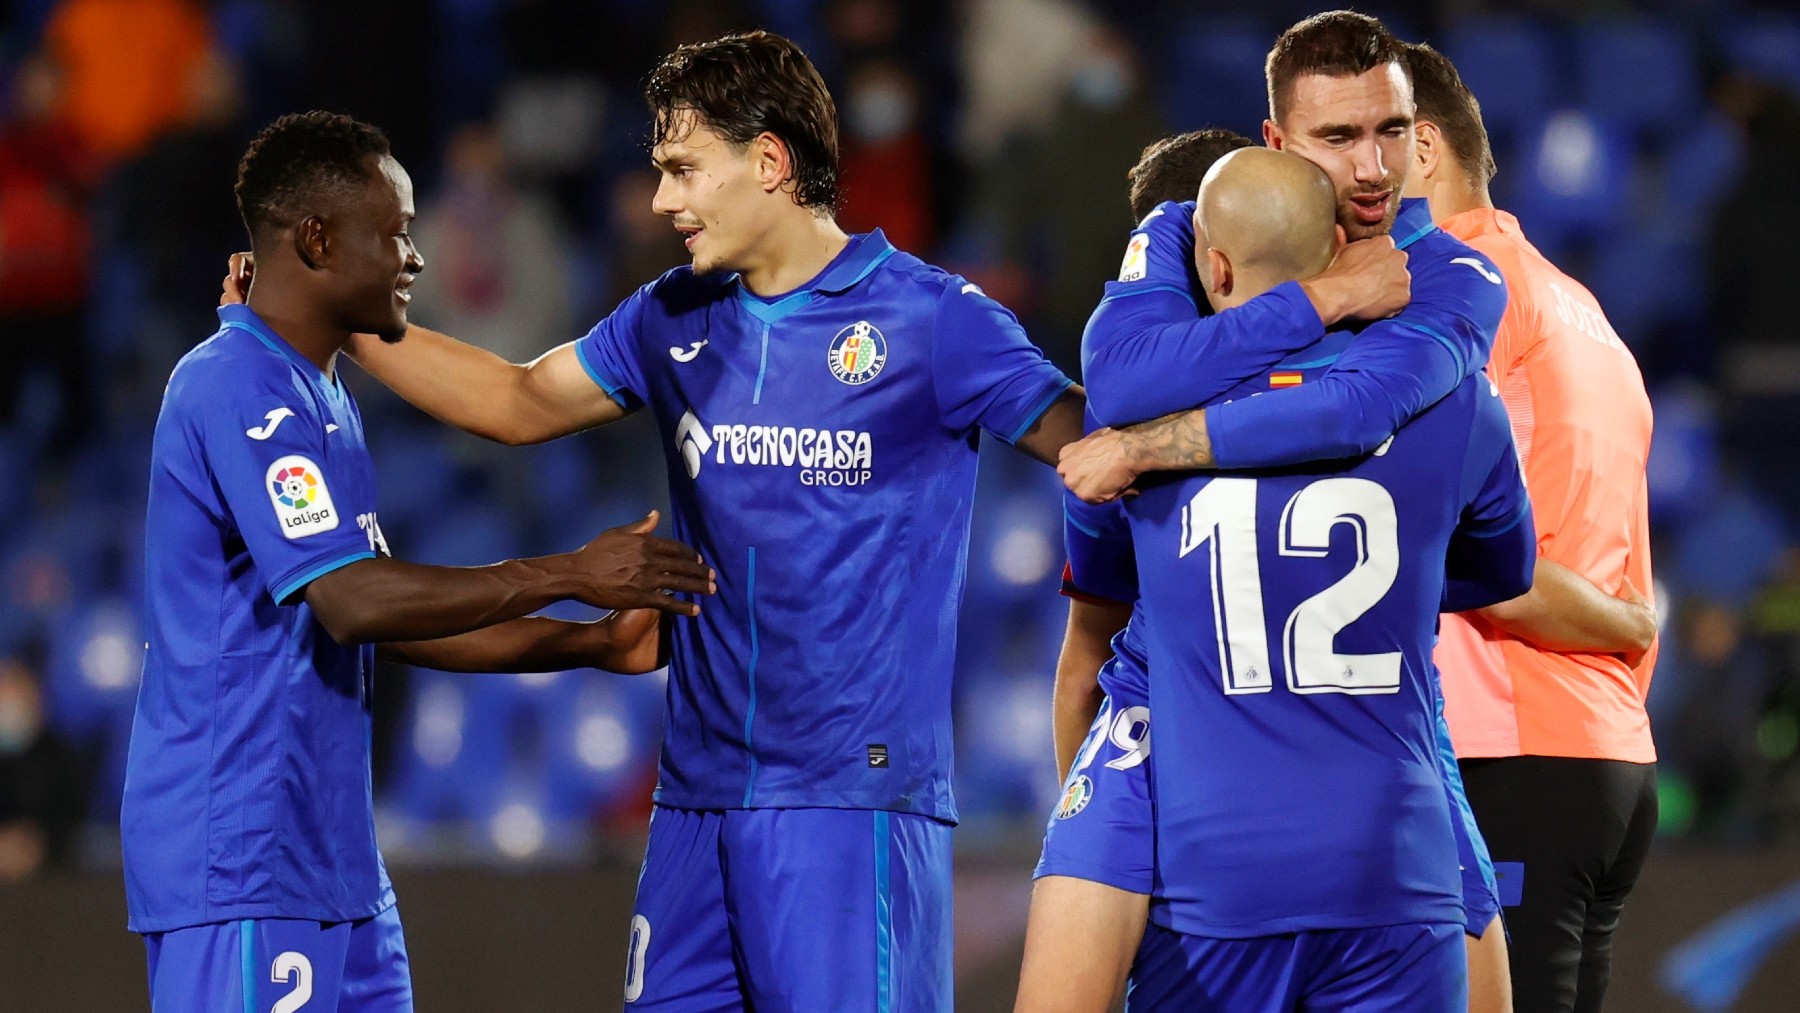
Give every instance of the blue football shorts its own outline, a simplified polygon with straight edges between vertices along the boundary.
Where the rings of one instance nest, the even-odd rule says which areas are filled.
[[[932,1013],[953,1008],[951,826],[928,817],[898,812],[823,808],[698,811],[659,806],[654,809],[630,932],[625,997],[630,1013],[701,1013],[754,1010],[760,1013]]]
[[[1270,937],[1230,939],[1184,935],[1153,924],[1147,925],[1127,994],[1126,1013],[1190,1013],[1201,1010],[1260,1013],[1463,1013],[1467,1009],[1468,970],[1462,927],[1447,923],[1304,932]]]
[[[1107,696],[1074,763],[1046,828],[1041,856],[1033,879],[1056,874],[1100,883],[1133,893],[1151,894],[1154,874],[1154,833],[1149,756],[1150,742],[1148,706]]]
[[[411,1013],[414,1007],[408,957],[397,907],[390,907],[382,913],[361,921],[332,923],[276,918],[229,921],[145,935],[153,1013],[220,1011],[252,1013],[309,1013],[313,1010],[333,1010],[339,1013]]]

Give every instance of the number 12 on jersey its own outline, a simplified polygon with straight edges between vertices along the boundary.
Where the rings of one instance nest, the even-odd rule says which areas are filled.
[[[1393,585],[1399,570],[1398,528],[1394,499],[1384,487],[1365,478],[1337,477],[1313,481],[1290,497],[1279,520],[1278,551],[1281,557],[1326,557],[1333,527],[1345,523],[1355,531],[1356,565],[1339,580],[1299,604],[1287,617],[1281,631],[1281,653],[1289,690],[1295,693],[1392,694],[1400,690],[1402,653],[1342,654],[1335,652],[1336,635],[1379,603]],[[1214,478],[1183,506],[1179,557],[1184,558],[1203,547],[1209,548],[1211,592],[1224,693],[1228,695],[1267,693],[1273,689],[1272,649],[1264,612],[1263,577],[1257,537],[1258,478]]]

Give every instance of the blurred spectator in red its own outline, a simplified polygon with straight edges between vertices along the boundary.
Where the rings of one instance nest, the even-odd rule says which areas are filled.
[[[934,240],[936,216],[933,189],[933,154],[928,140],[920,127],[917,82],[904,66],[888,59],[858,65],[851,71],[840,118],[844,128],[840,166],[845,201],[838,220],[850,232],[865,232],[879,226],[897,248],[925,256]]]
[[[57,371],[63,400],[57,443],[67,446],[88,425],[91,398],[87,373],[83,366],[84,304],[88,293],[90,236],[88,203],[97,168],[71,125],[54,114],[62,78],[54,64],[40,55],[25,59],[14,82],[12,116],[0,121],[0,426],[14,420],[26,370],[33,362],[48,361]]]
[[[190,0],[63,0],[45,25],[46,47],[68,77],[61,110],[86,144],[108,164],[141,152],[155,137],[181,120],[186,97],[184,87],[193,66],[202,59],[208,47],[209,24],[200,5]]]
[[[80,756],[55,734],[46,723],[42,689],[37,674],[18,657],[0,657],[0,884],[26,879],[48,868],[68,868],[74,857],[74,844],[86,807],[86,781]]]
[[[511,362],[524,362],[573,337],[568,276],[570,256],[569,241],[550,201],[517,186],[509,175],[508,154],[493,128],[485,124],[464,126],[448,142],[440,192],[423,202],[411,231],[427,265],[411,311],[423,324],[452,333],[471,335],[485,347]]]
[[[612,181],[607,198],[607,265],[599,305],[593,309],[600,315],[608,314],[640,287],[671,269],[692,262],[669,219],[655,212],[651,205],[659,183],[655,170],[634,167],[621,173]]]

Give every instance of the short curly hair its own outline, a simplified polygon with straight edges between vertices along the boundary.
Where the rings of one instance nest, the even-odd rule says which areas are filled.
[[[1140,222],[1159,204],[1165,201],[1195,201],[1201,183],[1211,166],[1229,152],[1254,145],[1252,139],[1228,130],[1209,128],[1164,138],[1144,148],[1138,163],[1126,173],[1130,184],[1129,199],[1133,220]]]
[[[240,162],[234,191],[239,212],[253,241],[262,233],[291,225],[326,202],[341,198],[373,178],[368,156],[390,156],[389,141],[380,129],[342,114],[316,110],[282,116],[262,131],[251,143]]]
[[[653,116],[650,146],[678,140],[678,112],[691,109],[701,123],[740,148],[766,130],[787,145],[793,165],[793,199],[797,205],[835,213],[840,202],[837,106],[813,64],[794,41],[763,31],[727,35],[706,43],[682,45],[663,59],[646,80],[644,93]]]

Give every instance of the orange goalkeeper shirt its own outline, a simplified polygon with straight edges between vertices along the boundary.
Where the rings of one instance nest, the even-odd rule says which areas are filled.
[[[1524,236],[1512,214],[1482,208],[1452,216],[1441,227],[1493,260],[1508,284],[1509,298],[1488,368],[1509,412],[1536,522],[1539,555],[1577,571],[1609,594],[1619,592],[1626,578],[1645,595],[1652,593],[1645,468],[1652,433],[1652,411],[1638,366],[1589,291],[1550,263]],[[1459,758],[1529,755],[1653,762],[1655,755],[1645,705],[1656,651],[1632,669],[1619,656],[1544,651],[1501,631],[1474,613],[1443,616],[1436,660],[1441,671],[1448,721]]]

